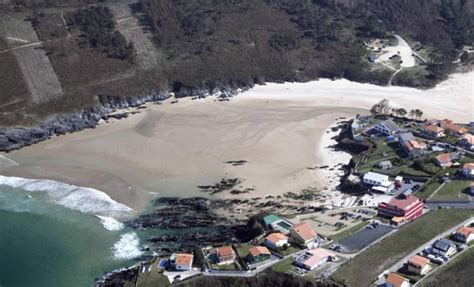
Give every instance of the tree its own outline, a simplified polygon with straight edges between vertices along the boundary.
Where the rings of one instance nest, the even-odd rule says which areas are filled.
[[[411,109],[409,113],[409,116],[413,119],[416,113],[414,109]]]
[[[416,118],[421,119],[421,118],[423,114],[423,112],[421,110],[417,109],[415,111]]]
[[[374,116],[380,115],[384,115],[389,113],[391,109],[389,104],[389,100],[385,99],[383,99],[373,106],[370,110],[371,114]]]
[[[407,113],[407,112],[404,108],[400,108],[399,110],[398,108],[398,114],[402,117],[404,117]]]

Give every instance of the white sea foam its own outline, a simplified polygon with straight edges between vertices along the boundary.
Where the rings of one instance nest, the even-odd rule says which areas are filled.
[[[113,218],[104,216],[96,215],[101,221],[101,222],[105,229],[112,231],[116,231],[121,230],[124,228],[124,224],[120,222]]]
[[[2,155],[0,155],[0,169],[4,168],[13,167],[11,166],[16,166],[19,164],[17,163],[11,159]]]
[[[113,254],[113,258],[117,260],[123,260],[136,258],[142,254],[139,244],[140,244],[140,240],[137,234],[133,232],[129,232],[121,235],[120,240],[114,244],[112,248]]]
[[[112,199],[105,193],[95,189],[71,185],[51,180],[35,179],[27,179],[16,177],[12,177],[0,176],[0,185],[4,185],[25,190],[31,192],[45,192],[51,198],[54,203],[59,204],[71,209],[85,213],[110,217],[119,218],[133,214],[133,209],[123,204],[117,202]]]

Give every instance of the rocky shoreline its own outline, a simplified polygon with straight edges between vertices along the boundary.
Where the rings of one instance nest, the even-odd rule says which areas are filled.
[[[49,139],[55,135],[62,135],[96,127],[102,119],[106,121],[111,118],[120,119],[127,118],[129,113],[120,110],[131,108],[138,108],[149,102],[161,102],[173,96],[177,98],[190,97],[194,99],[199,98],[204,98],[211,95],[217,95],[220,100],[225,100],[249,88],[250,87],[234,88],[226,87],[218,88],[217,87],[206,89],[180,88],[179,92],[175,93],[167,90],[159,91],[146,95],[142,96],[123,98],[112,96],[98,95],[98,105],[87,107],[78,112],[55,115],[47,119],[38,125],[30,127],[0,127],[0,152],[8,152]]]

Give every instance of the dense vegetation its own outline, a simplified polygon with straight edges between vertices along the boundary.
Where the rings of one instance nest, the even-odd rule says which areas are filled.
[[[92,6],[86,9],[80,9],[68,18],[68,25],[73,26],[79,26],[90,46],[101,51],[109,57],[124,60],[133,60],[135,52],[133,43],[128,43],[123,35],[113,29],[115,29],[115,24],[112,11],[108,7],[102,6]]]

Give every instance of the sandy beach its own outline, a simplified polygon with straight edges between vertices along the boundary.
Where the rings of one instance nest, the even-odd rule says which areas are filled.
[[[149,103],[145,109],[127,119],[101,124],[97,128],[59,137],[4,155],[18,163],[4,168],[0,171],[2,175],[56,180],[80,186],[91,187],[105,192],[116,201],[127,205],[138,211],[143,211],[153,196],[212,196],[198,189],[198,185],[212,185],[224,178],[237,178],[241,181],[236,188],[241,190],[250,189],[249,193],[236,195],[226,191],[212,195],[217,198],[250,198],[282,195],[288,192],[297,193],[306,188],[316,189],[324,194],[326,203],[340,204],[351,199],[344,198],[333,189],[337,184],[338,166],[348,161],[350,156],[342,152],[336,152],[327,147],[334,144],[329,128],[342,118],[351,118],[358,114],[365,114],[375,102],[387,97],[394,106],[423,109],[426,117],[449,118],[462,122],[473,121],[472,81],[473,73],[454,76],[434,89],[425,91],[396,87],[381,87],[342,80],[323,80],[306,83],[270,84],[256,87],[226,102],[217,101],[214,97],[199,100],[181,99],[175,105],[169,100],[160,105]],[[311,167],[326,165],[333,169],[307,169]],[[228,161],[246,161],[241,165],[232,165]]]

